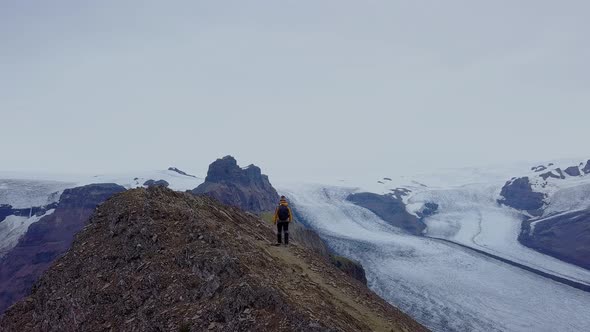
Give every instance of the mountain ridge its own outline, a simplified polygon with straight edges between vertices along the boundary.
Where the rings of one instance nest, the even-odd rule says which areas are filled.
[[[274,236],[271,227],[255,216],[220,204],[208,198],[194,196],[159,187],[134,189],[113,196],[97,209],[90,222],[77,236],[71,249],[54,264],[35,285],[30,296],[8,309],[0,323],[0,331],[29,330],[60,331],[84,328],[89,331],[110,330],[136,330],[149,331],[185,328],[196,331],[207,330],[241,331],[245,330],[324,331],[426,331],[423,327],[377,296],[360,283],[338,270],[323,258],[296,243],[288,248],[271,246]]]

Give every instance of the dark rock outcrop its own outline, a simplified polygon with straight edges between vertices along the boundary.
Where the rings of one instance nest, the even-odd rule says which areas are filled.
[[[372,193],[356,193],[348,196],[347,200],[355,204],[363,207],[371,211],[385,221],[395,226],[405,230],[412,234],[421,235],[426,226],[426,225],[415,216],[408,213],[402,200],[390,194],[388,195],[380,195]]]
[[[532,191],[533,190],[528,177],[521,177],[507,182],[503,187],[500,194],[503,198],[497,201],[500,203],[514,208],[519,210],[534,211],[542,208],[544,204],[544,194]]]
[[[146,181],[143,184],[143,186],[150,187],[158,186],[165,187],[169,187],[169,183],[166,181],[162,179],[156,181],[156,180],[151,179]]]
[[[580,176],[581,174],[580,170],[578,166],[573,166],[566,168],[564,171],[567,175],[572,176]]]
[[[342,256],[332,255],[330,257],[330,262],[343,272],[364,284],[367,285],[367,281],[365,271],[361,264]]]
[[[423,219],[424,218],[434,215],[438,211],[439,205],[433,202],[426,202],[420,211],[417,213],[419,217]]]
[[[168,170],[171,171],[176,172],[176,173],[190,177],[192,177],[196,178],[196,176],[189,174],[175,167],[169,167]]]
[[[523,230],[519,236],[519,240],[522,244],[546,254],[550,255],[559,259],[585,268],[590,270],[590,210],[585,210],[551,216],[534,222],[534,227],[532,232],[530,222],[523,223]]]
[[[72,248],[53,265],[35,285],[30,296],[11,307],[0,321],[1,331],[237,331],[426,331],[422,326],[381,299],[360,283],[349,277],[312,251],[296,244],[288,248],[272,246],[275,236],[272,227],[253,215],[220,204],[210,198],[175,192],[165,188],[155,187],[130,190],[115,196],[99,207],[87,227],[78,234]]]
[[[37,222],[31,225],[25,234],[18,243],[0,262],[0,314],[13,303],[27,294],[33,284],[55,259],[68,250],[75,234],[84,227],[95,208],[113,194],[126,190],[125,188],[115,184],[93,184],[85,186],[64,190],[53,214],[43,217]]]
[[[561,179],[565,179],[565,176],[560,168],[558,168],[553,171],[551,171],[544,173],[540,174],[540,176],[544,179],[542,180],[546,180],[549,178]],[[555,170],[555,174],[554,172]]]
[[[533,172],[538,172],[543,171],[547,169],[548,168],[543,165],[539,165],[539,166],[532,167],[531,170],[535,171]]]
[[[236,160],[232,156],[228,156],[217,160],[210,165],[205,182],[193,190],[192,193],[198,195],[206,195],[214,198],[225,204],[238,207],[244,210],[259,213],[267,211],[273,211],[277,203],[279,198],[278,194],[271,184],[267,176],[262,174],[259,167],[251,165],[243,169],[239,167]]]
[[[585,166],[582,170],[584,173],[585,174],[590,174],[590,160],[588,160]]]

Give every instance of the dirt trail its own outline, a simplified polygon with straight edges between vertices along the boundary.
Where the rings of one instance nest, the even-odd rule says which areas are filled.
[[[287,247],[268,246],[265,242],[260,244],[267,247],[267,251],[281,263],[286,265],[293,270],[292,276],[288,282],[292,284],[286,286],[287,293],[291,296],[298,298],[311,295],[311,300],[313,301],[314,294],[304,294],[295,287],[301,282],[297,279],[306,278],[309,282],[317,286],[317,295],[322,294],[323,301],[322,306],[334,306],[344,309],[348,314],[356,319],[365,323],[370,330],[375,331],[401,331],[408,332],[414,330],[402,323],[386,319],[384,313],[375,312],[368,309],[366,305],[370,304],[379,306],[379,302],[369,296],[359,296],[358,292],[353,289],[352,282],[344,282],[340,281],[338,277],[323,268],[322,262],[318,262],[311,259],[296,245],[291,245]]]

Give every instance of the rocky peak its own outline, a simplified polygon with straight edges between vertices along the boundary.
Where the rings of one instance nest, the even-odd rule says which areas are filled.
[[[582,170],[584,173],[585,174],[590,174],[590,160],[588,160],[585,166]]]
[[[35,285],[30,296],[10,308],[0,320],[0,331],[212,331],[426,331],[422,326],[381,299],[359,282],[347,276],[323,258],[295,242],[289,248],[272,246],[275,236],[272,227],[254,216],[234,208],[221,205],[211,199],[173,191],[160,187],[129,190],[114,197],[99,207],[88,224],[77,236],[71,249],[54,264]]]
[[[260,168],[254,165],[251,165],[245,168],[240,168],[235,158],[231,156],[227,156],[217,160],[210,165],[205,182],[191,192],[194,194],[204,194],[215,198],[223,203],[241,208],[244,210],[257,213],[274,210],[279,198],[278,194],[271,184],[267,176],[262,173]]]
[[[211,164],[210,165],[205,181],[215,183],[231,183],[245,185],[253,185],[264,186],[268,180],[268,179],[264,174],[263,176],[260,168],[252,164],[244,168],[239,167],[235,158],[231,156],[225,156],[225,157],[218,159]]]

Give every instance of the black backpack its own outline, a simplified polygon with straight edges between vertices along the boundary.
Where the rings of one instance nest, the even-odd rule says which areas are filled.
[[[288,220],[290,216],[290,212],[288,207],[284,205],[280,205],[278,208],[278,216],[280,221],[286,221]]]

